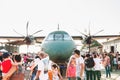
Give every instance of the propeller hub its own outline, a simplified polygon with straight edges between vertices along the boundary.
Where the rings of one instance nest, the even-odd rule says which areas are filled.
[[[32,43],[34,41],[34,37],[33,36],[29,36],[25,38],[26,45],[27,43],[28,45]]]

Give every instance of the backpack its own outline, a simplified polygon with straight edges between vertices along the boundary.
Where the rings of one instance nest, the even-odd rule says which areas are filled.
[[[85,66],[88,68],[93,68],[95,64],[93,58],[91,57],[85,60]]]

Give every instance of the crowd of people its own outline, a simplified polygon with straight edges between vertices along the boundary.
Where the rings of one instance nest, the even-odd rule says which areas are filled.
[[[100,54],[96,53],[98,52],[89,53],[85,53],[83,57],[83,55],[80,55],[80,51],[79,50],[75,50],[73,55],[71,56],[67,65],[66,74],[66,78],[67,76],[68,80],[101,80],[101,70],[104,69],[105,69],[106,77],[107,78],[111,78],[112,74],[111,76],[111,72],[114,70],[112,69],[116,70],[119,69],[119,52],[115,53],[110,52],[110,53],[105,52]]]
[[[58,65],[49,59],[49,55],[46,53],[42,51],[41,51],[39,52],[38,52],[33,60],[29,63],[28,62],[29,56],[25,55],[27,54],[22,55],[16,52],[15,53],[3,52],[5,53],[0,52],[0,80],[24,80],[25,78],[24,70],[28,70],[30,71],[29,76],[29,80],[63,80],[63,76],[61,75],[60,68]],[[119,52],[115,53],[109,52],[111,53],[107,53],[105,52],[101,54],[99,54],[96,52],[90,53],[86,53],[83,55],[81,55],[80,51],[76,49],[70,57],[67,63],[66,72],[66,74],[65,75],[68,80],[100,80],[101,78],[101,71],[104,67],[106,74],[106,78],[108,78],[112,76],[111,73],[111,71],[116,70],[120,68],[119,61]],[[18,76],[15,74],[17,74],[21,77],[19,79]],[[17,76],[17,78],[14,77]]]
[[[13,80],[13,79],[16,74],[23,75],[23,76],[19,78],[22,80],[24,80],[24,73],[22,71],[22,56],[20,54],[16,53],[13,54],[8,52],[0,52],[0,80]]]
[[[1,73],[0,78],[0,80],[26,80],[25,77],[25,70],[29,70],[31,72],[27,74],[29,74],[29,79],[27,80],[61,80],[63,79],[60,73],[60,69],[58,65],[50,60],[49,57],[50,56],[46,53],[42,51],[41,51],[39,52],[38,52],[33,60],[30,61],[29,59],[30,57],[26,54],[23,55],[16,52],[14,53],[4,52],[0,52],[0,75]]]
[[[57,80],[61,79],[62,80],[62,77],[59,70],[59,66],[55,63],[53,62],[49,59],[49,55],[46,53],[42,51],[39,51],[41,52],[37,52],[39,53],[37,54],[35,59],[33,61],[32,65],[30,67],[31,72],[30,73],[30,80]]]

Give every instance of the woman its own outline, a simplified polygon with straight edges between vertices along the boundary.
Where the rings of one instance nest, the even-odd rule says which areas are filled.
[[[69,80],[76,80],[76,59],[73,55],[72,58],[69,60],[66,71],[66,76],[68,79]]]

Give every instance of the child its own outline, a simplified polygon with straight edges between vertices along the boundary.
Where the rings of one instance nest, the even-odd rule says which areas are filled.
[[[55,64],[53,64],[52,67],[52,74],[53,80],[61,80],[62,78],[61,74],[60,74],[58,66]]]
[[[3,53],[3,61],[1,63],[1,67],[3,77],[8,71],[9,71],[12,66],[12,60],[10,58],[10,54],[8,52],[4,52],[6,53]]]

